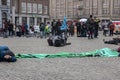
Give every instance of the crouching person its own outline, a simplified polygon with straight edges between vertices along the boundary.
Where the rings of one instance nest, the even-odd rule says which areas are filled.
[[[5,46],[0,46],[0,63],[1,61],[10,62],[16,62],[17,60],[13,52],[9,50],[9,48]]]

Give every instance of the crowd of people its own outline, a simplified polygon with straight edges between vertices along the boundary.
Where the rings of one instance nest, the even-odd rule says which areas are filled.
[[[58,20],[56,20],[58,21],[54,20],[50,23],[51,22],[47,22],[46,24],[42,22],[38,25],[38,29],[37,27],[36,29],[34,25],[28,26],[28,24],[26,23],[21,24],[23,25],[19,25],[15,26],[12,22],[6,20],[4,23],[3,27],[0,32],[0,35],[4,36],[2,37],[15,36],[19,36],[17,37],[25,36],[29,36],[27,35],[41,37],[41,38],[45,37],[45,38],[51,34],[52,35],[57,35],[61,34],[61,32],[60,28],[62,25],[62,21]],[[97,38],[99,33],[98,34],[99,28],[100,19],[96,18],[98,17],[93,17],[91,14],[90,16],[87,20],[87,21],[82,22],[78,21],[68,23],[67,26],[68,26],[67,28],[67,32],[68,36],[74,36],[75,32],[75,28],[76,26],[76,31],[77,37],[88,37],[88,39],[92,39]],[[108,22],[104,22],[101,24],[103,31],[103,35],[106,36],[107,36],[108,33],[111,36],[113,36],[114,27],[115,27],[113,23],[112,22],[106,23]]]
[[[4,24],[2,28],[1,30],[0,28],[0,35],[4,37],[4,38],[16,36],[20,37],[24,36],[29,37],[29,36],[36,37],[45,38],[50,36],[51,35],[53,36],[60,35],[63,33],[65,34],[63,35],[62,35],[62,39],[61,36],[58,38],[60,38],[63,40],[63,43],[66,44],[67,38],[65,37],[63,37],[65,35],[73,37],[75,33],[75,28],[76,26],[76,31],[77,37],[88,37],[88,39],[91,39],[98,38],[99,34],[99,24],[101,21],[97,17],[93,17],[91,14],[90,17],[85,21],[78,21],[74,22],[66,23],[67,28],[63,30],[61,30],[61,26],[65,26],[63,24],[64,21],[60,21],[59,18],[56,22],[56,20],[54,20],[50,23],[51,22],[47,22],[46,24],[42,22],[37,26],[32,26],[34,25],[28,26],[28,24],[26,23],[21,24],[23,25],[19,25],[15,26],[12,22],[5,20]],[[16,59],[14,53],[11,51],[10,51],[8,47],[4,46],[0,47],[0,61],[3,61],[14,62],[18,59]],[[103,35],[106,36],[107,36],[107,33],[109,36],[113,36],[114,32],[115,26],[112,22],[106,22],[106,21],[101,24],[103,32]],[[113,38],[113,40],[106,41],[104,40],[103,39],[104,43],[109,44],[116,44],[120,43],[120,38]],[[120,53],[120,49],[119,47],[119,51]],[[54,43],[55,41],[55,40],[53,41]],[[54,45],[53,42],[52,45]],[[56,39],[56,37],[54,38]],[[63,39],[64,38],[66,39]]]

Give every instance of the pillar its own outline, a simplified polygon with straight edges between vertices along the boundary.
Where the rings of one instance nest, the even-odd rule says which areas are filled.
[[[44,19],[45,18],[41,17],[41,20],[44,24]]]
[[[100,1],[98,0],[98,17],[102,17],[102,7],[103,5],[102,0]]]
[[[27,17],[27,22],[28,26],[30,25],[29,22],[30,24],[30,19],[31,18]]]
[[[23,17],[19,16],[19,25],[22,25],[22,18]]]
[[[15,6],[13,6],[12,9],[12,21],[15,25]]]
[[[110,4],[110,19],[112,19],[113,13],[113,3],[114,5],[113,0],[109,0],[111,1]]]
[[[35,17],[35,21],[34,25],[37,25],[37,17]]]

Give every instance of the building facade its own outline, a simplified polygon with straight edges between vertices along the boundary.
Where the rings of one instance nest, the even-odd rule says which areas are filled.
[[[14,24],[15,23],[17,25],[22,25],[20,24],[27,23],[29,25],[39,25],[40,22],[47,22],[45,21],[49,19],[49,0],[11,0],[11,18]]]
[[[50,15],[51,17],[49,18],[54,19],[59,19],[57,18],[61,19],[63,16],[67,16],[65,17],[73,19],[76,18],[88,18],[90,14],[91,15],[101,18],[99,19],[109,19],[116,20],[120,20],[120,0],[61,0],[63,1],[57,0],[50,0]]]
[[[10,0],[0,0],[0,28],[4,27],[3,26],[4,21],[8,19],[10,19]]]
[[[100,18],[100,19],[119,20],[120,18],[119,14],[120,16],[120,0],[80,0],[80,4],[81,2],[85,5],[79,5],[79,12],[81,12],[81,14],[79,14],[79,17],[89,17],[87,16],[92,15]]]
[[[61,0],[63,1],[59,0],[50,0],[50,19],[63,19],[64,15],[65,16],[69,19],[71,19],[76,15],[77,15],[75,11],[76,11],[77,8],[75,8],[79,5],[77,4],[76,6],[76,2],[75,4],[74,0]]]

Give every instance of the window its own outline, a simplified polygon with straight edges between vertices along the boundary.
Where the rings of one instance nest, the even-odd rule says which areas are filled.
[[[109,13],[110,15],[110,12],[108,8],[103,8],[102,14],[108,15]]]
[[[27,5],[27,13],[32,13],[32,5],[33,4],[29,3]]]
[[[44,14],[48,14],[48,7],[46,6],[44,6]]]
[[[2,5],[7,5],[7,0],[2,0]]]
[[[38,14],[42,14],[42,4],[38,4]]]
[[[37,4],[34,3],[33,6],[33,13],[37,13]]]
[[[37,24],[39,25],[42,21],[42,19],[41,18],[37,18]]]
[[[98,13],[98,8],[93,8],[93,12],[92,10],[93,15],[97,15]]]
[[[90,13],[90,9],[86,9],[85,11],[85,15],[89,15]]]
[[[22,17],[22,24],[25,23],[27,23],[27,17]]]
[[[30,25],[34,25],[34,17],[30,17]]]
[[[119,16],[120,14],[120,6],[119,8],[120,4],[120,1],[118,0],[114,0],[113,5],[113,13],[115,16]]]
[[[5,19],[7,18],[7,13],[5,12],[2,13],[2,18],[6,18]]]
[[[26,3],[24,1],[22,4],[22,13],[26,13]]]
[[[120,13],[119,9],[120,10],[119,8],[114,8],[113,13],[115,15],[119,15]]]

